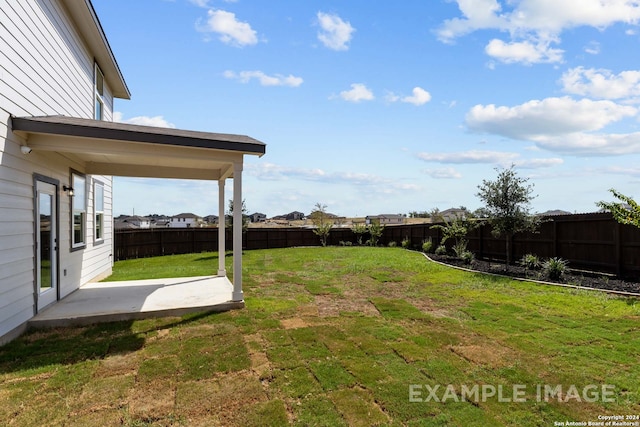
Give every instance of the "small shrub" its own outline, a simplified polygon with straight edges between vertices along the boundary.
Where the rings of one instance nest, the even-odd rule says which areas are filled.
[[[445,246],[444,245],[440,245],[436,248],[435,253],[437,255],[445,255],[447,254],[447,250]]]
[[[458,258],[462,259],[463,253],[464,255],[467,251],[467,242],[464,240],[460,240],[454,244],[452,248],[454,252]]]
[[[559,280],[562,276],[567,268],[568,262],[560,258],[551,258],[544,262],[543,267],[543,271],[546,277],[552,280]]]
[[[540,268],[542,264],[540,260],[536,255],[532,254],[525,254],[520,261],[520,263],[525,269],[530,270],[536,270]]]
[[[350,241],[340,241],[339,244],[341,246],[351,246],[354,244]]]
[[[396,247],[397,245],[398,244],[394,241],[390,241],[388,244],[388,247]]]
[[[473,252],[467,250],[462,253],[459,257],[464,263],[464,264],[471,265],[475,260],[475,256]]]
[[[433,249],[433,243],[430,237],[429,239],[423,242],[422,247],[422,251],[425,253],[430,253]]]
[[[406,237],[402,240],[401,245],[401,247],[405,249],[409,249],[411,245],[411,242],[409,238],[407,237]]]

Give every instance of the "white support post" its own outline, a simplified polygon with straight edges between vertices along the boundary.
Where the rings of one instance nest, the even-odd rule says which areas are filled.
[[[242,174],[243,166],[242,162],[234,162],[233,183],[233,258],[233,288],[232,301],[243,301],[242,278],[242,226],[243,222],[242,201]]]
[[[219,193],[219,201],[218,246],[219,261],[218,270],[218,277],[226,277],[225,256],[226,223],[225,210],[225,179],[221,179],[218,181]]]

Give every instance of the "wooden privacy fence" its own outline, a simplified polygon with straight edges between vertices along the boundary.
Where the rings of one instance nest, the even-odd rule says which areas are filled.
[[[115,260],[121,260],[157,256],[176,254],[195,253],[218,250],[218,228],[155,228],[153,229],[115,231]],[[243,235],[243,249],[259,249],[282,248],[304,246],[320,246],[320,239],[311,229],[299,228],[249,228]],[[353,232],[348,228],[332,229],[327,242],[328,245],[339,245],[341,241],[355,241]],[[225,245],[228,250],[233,249],[232,230],[228,229],[225,238]]]
[[[511,260],[519,260],[526,254],[534,254],[541,258],[559,257],[568,261],[571,268],[616,274],[620,277],[640,278],[640,229],[632,226],[618,224],[608,212],[594,214],[568,215],[546,217],[537,233],[521,233],[514,236],[511,245]],[[218,228],[173,229],[161,229],[117,231],[115,235],[115,260],[185,253],[194,253],[217,250]],[[243,236],[243,249],[264,249],[303,246],[320,246],[320,241],[310,228],[249,228]],[[386,226],[378,244],[386,245],[393,241],[399,245],[402,240],[408,239],[413,247],[419,249],[424,241],[431,238],[435,246],[439,244],[442,234],[440,230],[431,228],[432,224]],[[468,233],[468,248],[480,259],[505,261],[505,239],[492,236],[490,225],[484,225]],[[328,245],[338,245],[342,242],[356,243],[358,237],[348,228],[333,228],[328,239]],[[230,229],[226,234],[226,247],[232,250],[233,243]],[[369,236],[365,234],[362,241],[368,240]],[[454,242],[447,242],[448,247]]]

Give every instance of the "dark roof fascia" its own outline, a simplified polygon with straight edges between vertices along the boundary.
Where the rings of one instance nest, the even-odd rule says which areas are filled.
[[[250,137],[242,135],[213,133],[128,124],[62,116],[45,116],[41,117],[11,117],[13,131],[21,131],[31,133],[59,135],[98,139],[125,141],[211,149],[241,152],[262,156],[266,151],[266,144]]]

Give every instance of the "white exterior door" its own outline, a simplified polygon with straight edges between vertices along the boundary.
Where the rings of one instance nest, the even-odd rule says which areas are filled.
[[[57,272],[58,260],[58,239],[57,232],[58,228],[57,207],[57,186],[43,181],[36,181],[36,267],[37,311],[58,300],[58,276]]]

